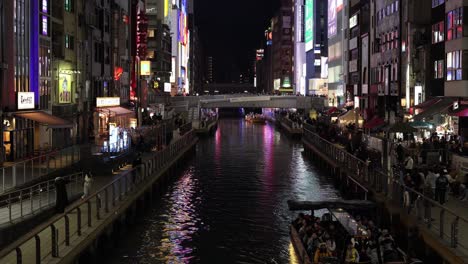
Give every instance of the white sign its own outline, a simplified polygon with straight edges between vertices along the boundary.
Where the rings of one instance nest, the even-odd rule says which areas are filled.
[[[116,106],[120,106],[120,97],[97,97],[96,100],[96,107],[105,107]]]
[[[275,79],[274,82],[274,90],[279,90],[281,85],[281,79]]]
[[[357,25],[358,23],[358,16],[357,14],[355,15],[349,19],[349,28],[351,29]]]
[[[164,83],[164,92],[171,92],[171,83]]]
[[[358,64],[357,60],[351,60],[353,61],[349,61],[349,72],[356,72],[358,69]]]
[[[35,107],[35,96],[34,92],[18,92],[18,96],[17,109],[19,110],[34,109]]]

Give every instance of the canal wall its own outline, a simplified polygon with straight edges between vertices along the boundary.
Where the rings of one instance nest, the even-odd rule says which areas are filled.
[[[453,245],[443,240],[447,235],[447,229],[443,214],[449,214],[444,210],[440,211],[440,219],[431,219],[425,224],[421,226],[422,218],[439,218],[430,212],[434,204],[430,204],[424,208],[420,209],[408,207],[401,209],[400,200],[405,187],[397,185],[395,181],[387,175],[381,175],[377,172],[370,170],[364,162],[349,154],[345,150],[341,151],[339,146],[321,139],[311,131],[305,130],[303,138],[304,152],[320,169],[334,178],[335,184],[342,192],[347,199],[369,199],[376,202],[377,208],[376,220],[379,227],[389,229],[394,234],[398,244],[407,254],[420,258],[425,263],[467,263],[466,257],[457,250],[457,240]],[[458,228],[458,217],[446,219],[452,226],[451,233],[453,239],[458,237],[456,233],[460,232]],[[434,236],[434,231],[430,229],[431,225],[439,226],[440,237]],[[426,212],[410,213],[410,210],[429,210],[429,217]],[[430,202],[421,200],[421,204]]]
[[[0,253],[0,263],[75,263],[82,259],[87,259],[104,246],[130,225],[132,225],[137,214],[151,205],[152,198],[163,190],[168,182],[177,175],[176,170],[184,163],[184,159],[194,154],[197,138],[192,130],[187,133],[163,150],[156,153],[139,167],[125,172],[117,177],[111,182],[95,193],[71,208],[67,208],[64,214],[55,217],[47,222],[42,224],[4,249]]]

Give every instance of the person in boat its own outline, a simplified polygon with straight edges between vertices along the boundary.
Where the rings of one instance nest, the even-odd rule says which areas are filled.
[[[325,243],[321,243],[315,252],[314,259],[314,263],[322,263],[322,261],[325,257],[326,258],[332,257],[332,254],[328,249]]]
[[[349,243],[345,254],[345,264],[349,264],[358,263],[359,261],[359,254],[355,247],[353,243]]]
[[[326,233],[324,238],[326,246],[328,250],[333,255],[331,256],[335,256],[336,254],[336,243],[334,238],[332,237],[327,233]]]

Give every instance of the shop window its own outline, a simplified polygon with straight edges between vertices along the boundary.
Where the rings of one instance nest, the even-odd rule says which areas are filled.
[[[64,7],[65,5],[65,10],[68,12],[73,12],[74,10],[74,0],[65,0]]]
[[[442,21],[438,23],[437,23],[432,26],[432,42],[433,44],[438,43],[444,41],[444,31],[445,33],[444,26],[444,22]]]
[[[446,79],[447,81],[451,81],[462,80],[462,56],[463,52],[461,51],[455,51],[447,53],[447,72]]]
[[[434,79],[440,79],[444,78],[444,60],[436,60],[438,61],[434,61]]]
[[[447,13],[446,21],[447,29],[447,40],[457,39],[462,37],[463,35],[463,8],[458,8],[456,9],[451,11]]]

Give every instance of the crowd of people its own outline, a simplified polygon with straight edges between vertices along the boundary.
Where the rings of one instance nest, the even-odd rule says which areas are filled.
[[[384,262],[401,261],[404,259],[397,249],[396,243],[388,230],[381,230],[377,228],[373,221],[366,217],[356,216],[355,219],[362,231],[358,236],[351,237],[341,230],[339,230],[339,222],[330,221],[330,215],[326,214],[321,218],[300,213],[296,220],[294,220],[293,225],[298,232],[300,238],[309,256],[313,261],[313,263],[337,263],[341,258],[346,263],[366,263],[379,264],[379,255]]]

